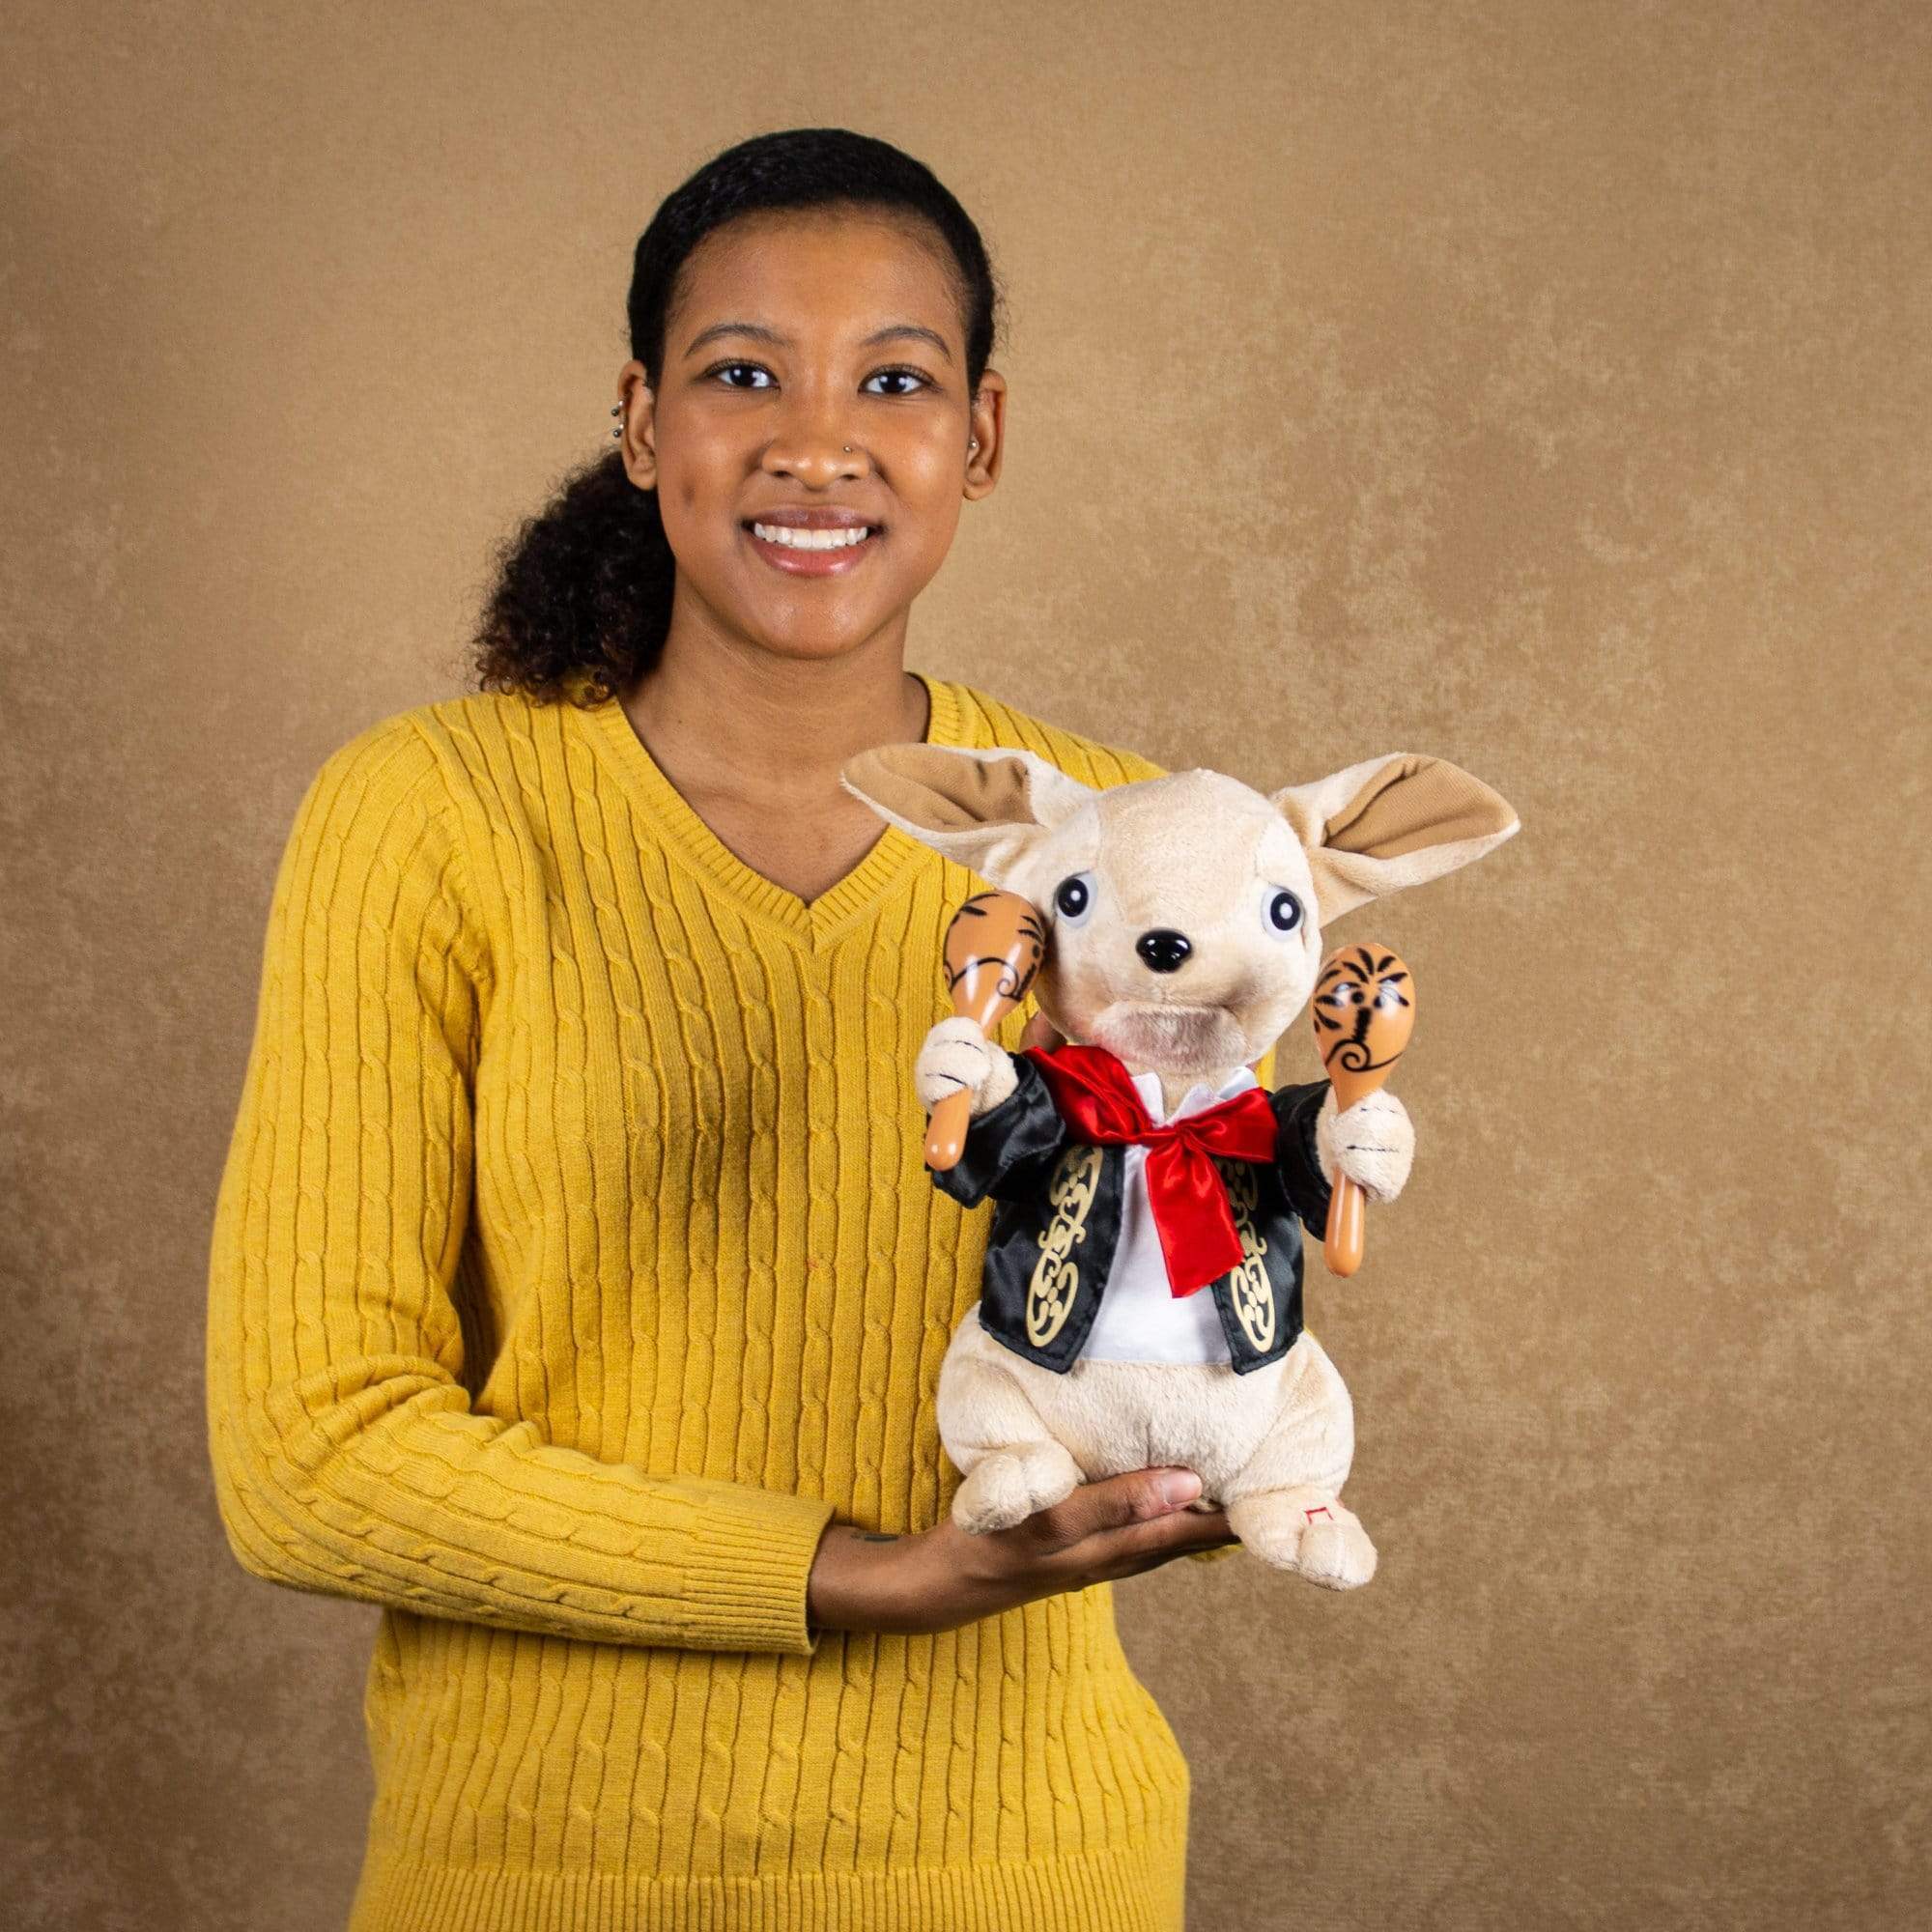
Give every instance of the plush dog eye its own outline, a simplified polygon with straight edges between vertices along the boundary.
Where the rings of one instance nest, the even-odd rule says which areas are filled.
[[[1271,889],[1265,897],[1264,911],[1265,927],[1274,935],[1288,934],[1298,928],[1302,921],[1302,906],[1295,895],[1285,889]]]
[[[1094,898],[1090,873],[1068,875],[1054,891],[1053,902],[1056,913],[1068,923],[1076,925],[1084,921],[1092,909]]]

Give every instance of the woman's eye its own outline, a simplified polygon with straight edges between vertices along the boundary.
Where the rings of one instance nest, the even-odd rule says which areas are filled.
[[[722,379],[724,386],[746,390],[761,389],[773,385],[769,381],[755,384],[734,380],[739,373],[769,378],[770,372],[757,364],[742,361],[715,365],[706,376]],[[929,388],[933,384],[923,372],[909,368],[893,368],[875,372],[867,380],[868,384],[882,380]],[[899,386],[882,390],[872,389],[869,393],[893,396],[905,396],[919,392],[915,386]]]

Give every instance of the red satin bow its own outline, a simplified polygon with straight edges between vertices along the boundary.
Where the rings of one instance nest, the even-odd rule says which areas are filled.
[[[1174,1296],[1190,1294],[1240,1264],[1242,1248],[1223,1181],[1210,1154],[1261,1163],[1274,1157],[1278,1122],[1266,1094],[1257,1086],[1181,1119],[1155,1125],[1123,1065],[1103,1047],[1068,1043],[1050,1052],[1035,1046],[1022,1049],[1042,1073],[1057,1109],[1076,1140],[1089,1144],[1145,1144],[1150,1150],[1144,1166],[1150,1202]]]

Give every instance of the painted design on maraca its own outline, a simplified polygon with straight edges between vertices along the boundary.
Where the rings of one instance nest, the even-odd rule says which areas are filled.
[[[945,974],[955,1015],[970,1018],[985,1036],[1027,995],[1044,957],[1045,931],[1036,907],[1021,895],[994,888],[966,899],[950,922],[944,944]],[[935,1171],[951,1170],[960,1158],[970,1119],[970,1094],[963,1088],[941,1098],[929,1117],[925,1152],[926,1166]]]
[[[1391,951],[1370,944],[1359,943],[1338,950],[1324,961],[1311,1000],[1311,1015],[1319,1055],[1333,1089],[1338,1116],[1367,1094],[1380,1089],[1408,1044],[1415,1017],[1413,981],[1406,963]],[[1360,1263],[1364,1242],[1365,1194],[1358,1184],[1337,1171],[1324,1234],[1324,1263],[1338,1277],[1353,1274]]]

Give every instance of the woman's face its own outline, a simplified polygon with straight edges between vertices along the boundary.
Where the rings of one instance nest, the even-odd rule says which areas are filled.
[[[784,657],[839,655],[875,639],[895,652],[902,644],[907,610],[949,552],[963,498],[985,496],[997,478],[1005,382],[988,369],[977,406],[966,392],[964,326],[936,235],[926,246],[906,224],[876,213],[837,210],[746,215],[712,233],[687,259],[667,323],[664,372],[654,394],[635,359],[620,372],[626,469],[639,487],[654,488],[677,568],[672,631],[694,621]],[[756,536],[752,525],[809,511],[841,511],[862,520],[870,534],[850,550],[799,550]]]

